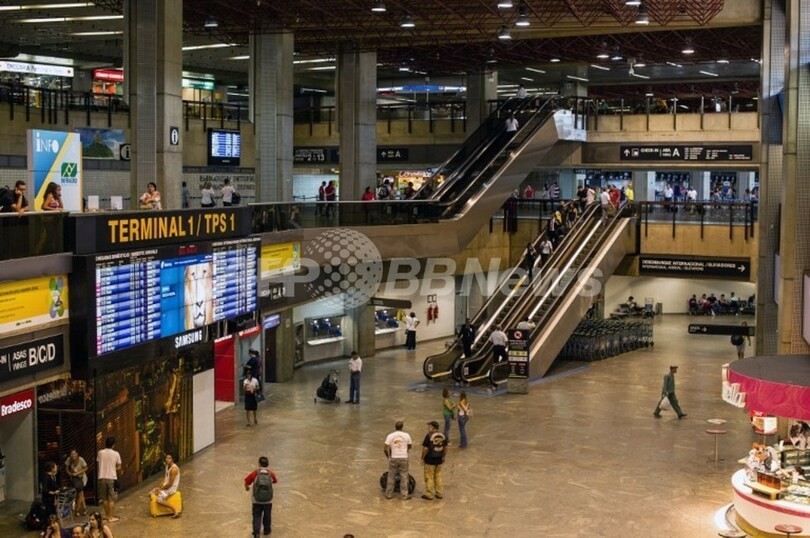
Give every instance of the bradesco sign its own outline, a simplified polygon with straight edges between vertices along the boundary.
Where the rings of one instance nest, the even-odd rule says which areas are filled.
[[[0,400],[0,419],[6,418],[12,415],[20,412],[32,410],[34,405],[34,389],[28,389],[28,390],[5,397]]]

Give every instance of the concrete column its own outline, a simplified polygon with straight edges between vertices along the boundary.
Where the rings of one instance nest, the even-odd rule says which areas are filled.
[[[708,171],[696,171],[691,173],[690,184],[690,188],[693,184],[697,192],[697,200],[707,200],[710,198],[711,186],[711,173]]]
[[[129,93],[131,112],[132,152],[130,189],[131,207],[136,208],[138,198],[146,189],[146,183],[155,181],[161,194],[162,204],[165,209],[179,208],[181,199],[183,134],[181,86],[182,72],[182,0],[140,0],[126,2],[125,7],[127,42]],[[177,127],[180,136],[175,146],[169,134],[171,127]]]
[[[368,304],[346,310],[347,315],[351,318],[352,324],[352,330],[347,339],[347,345],[344,351],[347,356],[354,350],[363,358],[372,357],[375,353],[375,346],[376,340],[375,327],[375,307]]]
[[[750,190],[752,190],[754,186],[755,172],[746,171],[744,172],[737,172],[737,194],[740,199],[744,198],[746,193],[746,189],[748,189],[750,195]]]
[[[655,171],[634,171],[632,174],[632,179],[635,201],[655,201]]]
[[[466,129],[468,134],[473,133],[489,114],[489,108],[488,101],[497,99],[498,74],[497,71],[475,71],[467,74],[466,106],[467,124]]]
[[[256,193],[257,201],[267,202],[292,201],[293,155],[293,62],[294,43],[293,34],[288,31],[270,34],[252,34],[250,38],[249,95],[250,115],[255,124],[256,138]]]
[[[342,51],[337,60],[337,103],[338,129],[340,137],[340,169],[339,200],[359,200],[366,186],[376,187],[377,155],[376,128],[377,52]]]
[[[803,273],[810,268],[810,243],[807,239],[810,229],[807,217],[807,209],[810,205],[810,186],[806,180],[805,173],[810,157],[810,149],[806,143],[810,133],[810,127],[804,119],[810,110],[810,106],[805,97],[810,91],[810,75],[806,67],[810,62],[810,0],[786,0],[785,27],[787,33],[783,48],[785,61],[785,106],[783,114],[782,166],[780,242],[777,246],[781,261],[781,274],[776,275],[780,291],[780,300],[778,322],[778,352],[782,354],[810,353],[810,348],[802,337],[803,305],[802,299]],[[776,13],[778,2],[774,1],[772,11]]]
[[[760,208],[758,226],[759,251],[758,256],[756,324],[757,328],[756,351],[757,355],[773,355],[779,352],[777,315],[778,309],[774,294],[775,285],[774,256],[778,249],[779,225],[779,205],[781,201],[782,179],[782,121],[777,96],[785,81],[785,58],[786,36],[784,0],[764,0],[763,5],[763,40],[761,80],[762,84],[760,103],[760,128],[762,147],[760,173]]]

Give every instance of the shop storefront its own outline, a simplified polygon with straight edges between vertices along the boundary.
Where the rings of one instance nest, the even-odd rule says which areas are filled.
[[[32,500],[36,492],[36,455],[34,437],[36,418],[34,388],[29,389],[0,398],[0,503],[9,500]]]
[[[758,357],[737,361],[723,367],[723,399],[734,406],[748,409],[754,415],[752,424],[759,437],[743,461],[743,468],[736,471],[731,478],[737,524],[749,535],[756,537],[770,537],[780,535],[775,528],[779,525],[791,525],[804,530],[795,532],[794,536],[810,536],[810,423],[810,356],[791,356]]]
[[[124,91],[124,71],[120,69],[95,69],[92,73],[92,93],[97,94],[113,95],[122,96]]]
[[[33,63],[10,60],[0,60],[0,83],[19,85],[50,90],[71,90],[75,69],[69,65],[51,65],[39,63]],[[38,99],[38,95],[31,95],[32,99]],[[39,105],[35,101],[35,107]]]

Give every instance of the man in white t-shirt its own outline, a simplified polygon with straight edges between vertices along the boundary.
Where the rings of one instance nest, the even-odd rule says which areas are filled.
[[[344,403],[353,404],[359,404],[360,382],[362,367],[362,360],[356,351],[352,351],[349,362],[350,376],[349,400]]]
[[[221,195],[223,202],[223,206],[233,206],[233,196],[235,189],[230,183],[230,179],[225,177],[224,184],[221,190]]]
[[[99,451],[97,457],[97,463],[99,495],[100,500],[102,500],[107,521],[112,522],[118,521],[120,519],[114,516],[114,504],[117,499],[117,493],[115,489],[115,483],[122,468],[122,462],[120,454],[114,449],[115,443],[115,437],[108,437],[105,441],[105,448]]]
[[[406,338],[406,345],[405,343],[406,350],[415,350],[416,344],[416,328],[420,323],[416,316],[414,312],[410,312],[409,316],[405,318]]]
[[[384,452],[389,461],[389,467],[385,495],[386,499],[392,499],[396,477],[400,476],[400,492],[403,500],[407,500],[411,498],[409,491],[409,482],[408,463],[409,451],[412,446],[412,440],[409,434],[403,431],[404,424],[401,420],[395,423],[395,431],[389,434],[386,438],[384,448]]]

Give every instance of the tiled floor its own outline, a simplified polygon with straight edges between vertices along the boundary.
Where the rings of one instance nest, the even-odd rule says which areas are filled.
[[[534,385],[528,395],[488,395],[484,389],[471,389],[470,402],[476,413],[469,423],[470,447],[450,449],[444,469],[445,497],[439,502],[419,499],[423,484],[417,446],[411,453],[411,467],[419,485],[412,501],[385,500],[377,481],[387,466],[382,442],[399,418],[420,445],[428,420],[440,420],[441,387],[423,385],[422,359],[443,343],[422,344],[416,352],[387,351],[365,361],[361,405],[313,404],[314,390],[331,367],[343,368],[341,392],[345,398],[348,383],[344,362],[315,365],[298,370],[293,382],[272,386],[268,401],[260,405],[259,427],[246,428],[240,408],[229,407],[217,415],[217,443],[181,465],[184,514],[179,520],[149,518],[146,495],[153,483],[125,493],[116,509],[122,520],[111,525],[116,537],[250,537],[250,498],[241,483],[260,455],[267,455],[280,480],[275,490],[273,536],[342,538],[348,532],[359,538],[442,536],[503,537],[717,537],[712,516],[731,499],[729,478],[738,465],[706,463],[713,450],[713,439],[705,433],[708,418],[726,418],[728,434],[721,439],[720,454],[732,463],[744,455],[753,437],[744,412],[720,401],[720,365],[736,356],[727,336],[688,336],[686,325],[695,318],[672,316],[656,321],[656,346],[583,367]],[[687,418],[679,421],[671,412],[658,421],[652,417],[662,378],[671,363],[679,364],[677,391]],[[18,527],[8,515],[0,520],[0,536],[16,536]],[[450,441],[458,441],[455,426]],[[740,321],[717,318],[716,323]]]

